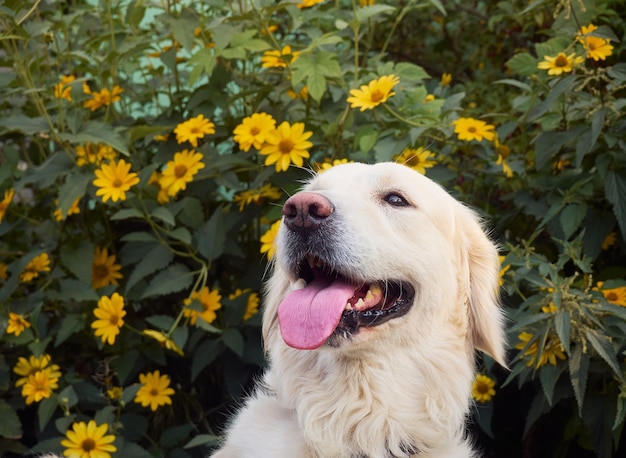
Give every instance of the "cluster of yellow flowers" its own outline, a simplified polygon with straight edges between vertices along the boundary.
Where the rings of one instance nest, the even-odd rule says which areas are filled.
[[[599,28],[593,24],[586,25],[580,28],[570,48],[574,47],[576,43],[581,44],[585,52],[586,58],[591,59],[595,61],[604,60],[612,54],[613,47],[610,43],[610,40],[594,35],[594,33]],[[545,55],[543,61],[537,64],[537,68],[547,71],[548,75],[554,76],[558,76],[564,73],[572,72],[575,67],[584,62],[584,57],[577,55],[576,51],[568,53],[568,49],[553,56]]]
[[[17,363],[13,370],[16,374],[22,376],[15,383],[16,388],[22,386],[22,395],[25,399],[26,404],[29,405],[35,402],[40,402],[42,399],[49,398],[54,390],[58,388],[58,381],[61,375],[59,366],[55,364],[50,364],[51,359],[50,355],[45,354],[38,358],[32,355],[27,359],[23,357],[19,358]]]

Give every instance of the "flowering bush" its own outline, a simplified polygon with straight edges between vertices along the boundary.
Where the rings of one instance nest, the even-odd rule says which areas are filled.
[[[626,449],[623,430],[626,413],[626,294],[624,242],[626,238],[626,67],[621,37],[626,29],[617,1],[473,2],[408,1],[380,4],[373,1],[209,2],[76,1],[71,3],[13,0],[0,9],[2,30],[0,124],[0,451],[8,456],[47,451],[92,457],[203,456],[216,444],[227,414],[264,364],[260,338],[259,294],[280,219],[280,203],[312,173],[346,161],[400,161],[431,177],[486,216],[503,248],[503,300],[510,313],[510,373],[483,359],[473,388],[478,440],[486,451],[503,456],[562,456],[586,449],[605,457]]]

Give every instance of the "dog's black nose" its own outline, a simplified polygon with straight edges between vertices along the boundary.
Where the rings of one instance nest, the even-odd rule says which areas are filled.
[[[294,231],[311,231],[319,228],[322,223],[334,212],[334,207],[330,201],[325,197],[319,194],[311,192],[299,192],[288,199],[283,206],[282,214],[284,215],[284,221],[288,228]]]

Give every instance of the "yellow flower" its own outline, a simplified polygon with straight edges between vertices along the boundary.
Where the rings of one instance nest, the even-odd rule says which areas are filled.
[[[58,378],[54,376],[54,373],[51,368],[46,368],[37,371],[29,375],[22,387],[22,395],[25,399],[26,404],[29,405],[35,402],[39,402],[43,399],[51,396],[53,390],[58,389]]]
[[[467,118],[463,117],[453,121],[455,128],[455,132],[459,140],[471,141],[473,140],[482,141],[484,139],[488,141],[493,141],[495,137],[495,126],[488,124],[484,121],[473,118]]]
[[[267,184],[258,189],[242,191],[234,196],[233,202],[239,205],[239,210],[242,211],[246,205],[253,203],[257,204],[261,204],[265,199],[270,200],[278,200],[282,195],[280,190],[270,184]]]
[[[615,244],[617,240],[616,233],[614,232],[610,232],[605,238],[602,244],[601,249],[605,251],[607,250]]]
[[[367,109],[372,109],[382,103],[385,103],[388,98],[396,94],[392,90],[395,85],[399,83],[399,77],[392,75],[386,75],[371,81],[367,85],[363,85],[358,89],[354,89],[350,90],[350,97],[346,100],[352,108],[360,108],[361,113]]]
[[[202,161],[203,155],[193,150],[186,149],[181,152],[177,152],[172,160],[167,163],[159,181],[160,186],[164,189],[167,189],[168,196],[174,196],[181,190],[185,190],[187,183],[193,181],[193,177],[197,174],[199,170],[206,166]]]
[[[179,124],[178,124],[174,130],[176,137],[177,143],[180,144],[187,141],[195,147],[198,147],[198,139],[202,138],[206,135],[215,133],[215,124],[201,114],[193,118]]]
[[[95,170],[96,179],[92,183],[99,188],[96,192],[96,196],[102,196],[103,202],[107,202],[110,198],[113,202],[126,199],[126,192],[140,181],[136,173],[130,172],[131,164],[124,161],[124,159],[120,159],[118,162],[112,161],[108,164],[103,164],[99,169]]]
[[[550,302],[548,306],[543,306],[541,309],[543,312],[548,314],[552,313],[556,313],[558,310],[558,309],[554,303]]]
[[[170,377],[167,375],[160,375],[160,372],[157,370],[151,373],[143,374],[139,375],[140,382],[142,385],[136,394],[134,401],[141,404],[144,407],[150,406],[151,411],[156,411],[159,406],[164,405],[171,405],[172,403],[170,396],[174,394],[174,390],[170,387]]]
[[[262,235],[260,240],[261,244],[260,253],[267,253],[268,260],[271,260],[275,254],[276,249],[275,240],[277,234],[280,227],[281,220],[278,220],[270,226],[270,228]]]
[[[292,52],[291,48],[288,44],[280,50],[274,50],[266,51],[261,58],[262,66],[264,68],[274,68],[272,67],[285,68],[289,64],[295,62],[301,52],[296,51]]]
[[[119,284],[117,280],[122,278],[122,274],[118,271],[121,269],[121,265],[115,263],[116,259],[115,255],[113,254],[109,256],[107,249],[96,247],[92,264],[91,284],[94,289],[98,289],[111,284],[118,286]]]
[[[54,90],[54,95],[56,98],[63,99],[70,101],[72,100],[71,92],[72,88],[71,83],[75,81],[75,76],[71,75],[68,76],[62,75],[60,79],[60,82],[55,85]]]
[[[426,174],[426,169],[435,166],[437,162],[431,159],[435,157],[435,153],[421,147],[420,147],[415,149],[411,148],[405,148],[400,155],[395,157],[395,162],[403,164],[413,169],[422,174]]]
[[[14,189],[10,189],[4,192],[4,197],[2,201],[0,201],[0,223],[1,223],[7,211],[9,205],[12,201],[14,196]]]
[[[6,263],[0,262],[0,280],[6,281],[8,279],[8,275],[7,270],[8,272],[8,266]]]
[[[185,356],[182,350],[173,340],[166,336],[163,332],[154,330],[147,329],[143,330],[143,334],[152,338],[156,340],[163,347],[167,349],[175,352],[181,356]]]
[[[9,316],[8,325],[6,331],[9,334],[14,334],[18,336],[27,328],[31,328],[31,325],[22,315],[11,312],[9,312]]]
[[[106,392],[107,397],[112,400],[119,400],[122,398],[123,392],[123,388],[118,386],[108,389]]]
[[[185,299],[184,303],[186,307],[184,308],[183,313],[185,317],[189,317],[191,325],[195,325],[199,316],[201,318],[208,323],[212,323],[217,318],[216,311],[221,308],[221,296],[217,290],[212,291],[206,286],[199,291],[193,292],[189,298]],[[201,312],[190,307],[190,305],[196,300],[199,302],[202,308]]]
[[[61,375],[59,366],[55,364],[49,365],[51,358],[47,353],[38,358],[32,355],[27,359],[23,357],[19,357],[16,365],[13,370],[18,375],[23,376],[17,380],[15,384],[16,387],[22,386],[28,382],[29,377],[37,372],[45,369],[49,369],[49,377],[58,379]]]
[[[266,113],[255,113],[248,117],[244,118],[240,124],[233,131],[234,136],[233,140],[239,144],[240,149],[247,152],[253,145],[258,151],[262,146],[266,139],[275,129],[276,122],[272,116]]]
[[[120,332],[120,328],[124,325],[123,317],[127,314],[124,308],[124,298],[117,293],[113,293],[111,297],[102,296],[93,312],[97,319],[90,325],[94,329],[95,336],[100,336],[103,343],[114,344],[116,337]]]
[[[610,40],[599,37],[591,36],[589,34],[596,30],[597,26],[590,24],[587,26],[583,26],[579,32],[578,40],[585,48],[587,52],[587,58],[591,58],[596,61],[605,59],[612,54],[613,47],[610,43]]]
[[[307,86],[303,86],[301,90],[297,93],[291,88],[287,89],[286,93],[290,98],[295,100],[297,99],[308,100],[309,95],[309,91]]]
[[[28,282],[38,277],[41,272],[50,272],[50,261],[49,257],[47,253],[42,253],[31,260],[26,266],[24,270],[20,275],[20,280],[23,282]]]
[[[93,92],[89,90],[88,86],[84,85],[83,88],[86,93],[92,96],[92,98],[83,102],[83,107],[88,108],[92,111],[94,111],[101,107],[110,105],[115,102],[121,100],[120,94],[124,91],[120,86],[115,85],[110,92],[109,89],[105,88],[100,91]]]
[[[452,78],[452,74],[448,73],[443,73],[441,77],[440,84],[441,87],[447,87],[451,84]]]
[[[86,164],[99,164],[106,160],[113,160],[116,156],[115,150],[111,146],[104,144],[99,144],[87,143],[84,145],[80,145],[76,147],[76,162],[78,166],[82,166]]]
[[[57,207],[57,209],[53,212],[53,216],[56,221],[62,221],[66,217],[75,214],[80,214],[80,209],[79,204],[81,197],[77,197],[73,202],[68,210],[66,215],[63,216],[62,209]],[[58,198],[55,203],[58,205]]]
[[[297,5],[298,9],[303,9],[311,7],[315,5],[323,2],[325,0],[301,0]]]
[[[620,306],[626,307],[626,287],[608,288],[603,288],[604,282],[598,282],[597,287],[604,296],[608,302]]]
[[[354,161],[350,161],[346,158],[342,159],[337,159],[331,160],[330,158],[326,158],[323,163],[314,163],[315,169],[319,174],[329,169],[338,165],[345,164]]]
[[[98,425],[93,419],[86,423],[84,422],[72,423],[72,429],[66,432],[66,439],[61,440],[61,443],[65,448],[63,455],[69,458],[111,458],[111,453],[117,452],[117,447],[112,443],[116,440],[114,435],[107,435],[108,429],[108,424]]]
[[[160,181],[162,177],[162,173],[155,170],[149,179],[148,184],[154,185],[158,187],[157,200],[160,204],[164,204],[169,203],[170,199],[167,188],[162,187]]]
[[[490,401],[496,393],[495,388],[495,381],[489,377],[481,374],[477,374],[474,381],[472,385],[472,397],[477,401],[482,403]]]
[[[429,94],[425,97],[424,102],[425,103],[427,103],[435,100],[435,95],[433,94]]]
[[[310,157],[310,153],[306,150],[314,145],[307,140],[312,136],[312,132],[304,132],[305,127],[304,123],[295,123],[292,125],[285,121],[268,137],[265,144],[260,150],[260,154],[266,156],[265,165],[276,164],[276,172],[287,171],[291,163],[301,168],[304,162],[303,159]]]
[[[504,283],[504,277],[505,273],[509,270],[511,266],[510,265],[502,266],[499,272],[499,284],[501,287]],[[499,256],[499,260],[501,265],[504,261],[506,257],[504,256]]]
[[[548,70],[548,75],[560,75],[565,72],[571,72],[574,66],[584,61],[584,59],[574,53],[567,55],[562,52],[554,56],[544,56],[544,60],[537,65],[537,68],[544,70]]]
[[[248,297],[246,308],[243,318],[243,321],[246,321],[257,313],[259,308],[259,297],[257,293],[252,292]],[[233,300],[242,295],[246,293],[250,292],[250,289],[243,289],[238,288],[233,294],[229,295],[229,299]]]
[[[527,358],[526,366],[533,366],[537,369],[548,363],[555,366],[557,363],[557,358],[562,360],[566,359],[563,346],[558,338],[548,337],[539,357],[539,342],[535,341],[528,347],[520,357],[520,359]],[[527,332],[523,332],[518,335],[519,342],[514,348],[522,350],[533,338],[533,334]]]

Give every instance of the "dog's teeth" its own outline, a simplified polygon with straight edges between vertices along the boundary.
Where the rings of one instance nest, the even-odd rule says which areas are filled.
[[[300,278],[297,281],[292,284],[292,290],[297,290],[302,289],[306,286],[306,282],[304,279]]]
[[[379,285],[378,283],[371,284],[367,294],[371,294],[370,293],[374,296],[382,296],[382,289]]]
[[[365,308],[365,303],[363,299],[361,298],[359,298],[359,299],[354,306],[354,309],[359,310]]]

